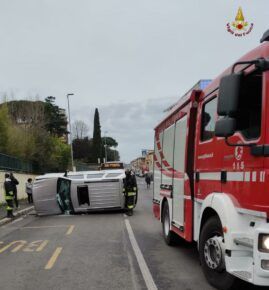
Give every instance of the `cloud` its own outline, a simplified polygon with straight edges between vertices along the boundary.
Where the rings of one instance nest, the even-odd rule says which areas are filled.
[[[70,100],[72,121],[83,120],[92,127],[95,105],[100,109],[102,129],[118,140],[121,157],[127,161],[139,155],[141,148],[153,147],[153,129],[163,114],[163,109],[174,102],[173,98],[164,98],[163,96],[182,95],[200,79],[213,78],[247,52],[258,45],[260,37],[268,28],[269,10],[263,8],[268,6],[268,0],[251,1],[214,1],[210,0],[202,1],[124,0],[74,1],[70,0],[46,1],[26,0],[28,1],[15,0],[11,1],[1,1],[0,26],[5,28],[0,31],[1,41],[0,51],[1,57],[0,73],[1,77],[0,96],[6,93],[17,98],[34,98],[37,94],[41,100],[51,95],[56,97],[56,104],[67,109],[66,93],[75,93]],[[241,2],[246,20],[254,23],[254,29],[248,36],[239,38],[233,36],[225,30],[227,22],[233,21]]]
[[[118,149],[121,156],[121,160],[128,162],[137,157],[141,154],[141,149],[153,149],[154,145],[153,141],[154,133],[154,128],[165,115],[163,112],[167,107],[175,102],[179,97],[166,97],[168,98],[149,99],[144,102],[116,102],[106,105],[101,106],[97,109],[99,110],[102,135],[107,131],[106,135],[115,138],[119,144]],[[84,106],[72,112],[72,116],[73,120],[84,120],[90,128],[90,135],[92,135],[95,106]]]

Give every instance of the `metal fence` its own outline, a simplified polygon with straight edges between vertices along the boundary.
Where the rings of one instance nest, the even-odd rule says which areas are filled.
[[[91,164],[90,162],[90,164],[79,162],[75,162],[75,166],[77,171],[88,171],[97,170],[99,169],[99,165],[97,164]]]
[[[33,171],[33,165],[29,162],[27,162],[11,156],[3,154],[0,153],[0,169],[3,170],[14,171],[18,171],[32,173]]]

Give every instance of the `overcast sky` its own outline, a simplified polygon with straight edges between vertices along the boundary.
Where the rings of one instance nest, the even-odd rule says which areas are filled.
[[[243,54],[258,45],[263,32],[269,28],[269,4],[268,0],[126,0],[0,0],[0,95],[8,94],[10,99],[33,98],[37,95],[42,99],[49,95],[55,96],[59,106],[66,108],[66,93],[75,93],[71,100],[71,114],[73,120],[83,120],[92,128],[93,115],[95,107],[99,107],[102,129],[119,142],[119,149],[122,160],[128,162],[139,155],[142,148],[153,148],[153,128],[163,116],[163,110],[181,96],[200,79],[214,78]],[[242,6],[245,20],[254,24],[254,29],[247,37],[237,38],[226,31],[226,23],[233,21],[239,6]]]

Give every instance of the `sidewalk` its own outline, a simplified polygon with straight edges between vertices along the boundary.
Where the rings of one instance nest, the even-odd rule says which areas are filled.
[[[18,210],[14,209],[13,213],[15,214],[15,213],[31,206],[33,206],[33,204],[28,204],[28,201],[25,199],[21,200],[19,200],[19,208]],[[7,213],[6,212],[6,205],[4,204],[0,204],[0,220],[6,217]]]

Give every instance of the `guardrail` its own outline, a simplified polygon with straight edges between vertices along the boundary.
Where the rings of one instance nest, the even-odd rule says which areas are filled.
[[[33,166],[30,162],[24,161],[12,156],[7,155],[0,153],[0,169],[3,170],[14,171],[18,172],[18,171],[22,172],[31,173],[33,172]]]
[[[97,170],[99,169],[99,165],[98,164],[94,164],[88,163],[90,164],[79,162],[75,162],[75,166],[77,171],[88,171]]]

